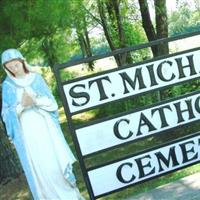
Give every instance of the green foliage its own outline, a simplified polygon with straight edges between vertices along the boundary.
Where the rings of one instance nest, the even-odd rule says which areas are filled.
[[[54,34],[57,30],[59,28],[64,28],[70,24],[69,17],[69,5],[66,1],[62,0],[56,1],[58,0],[51,0],[51,3],[47,3],[46,1],[42,0],[37,0],[28,4],[28,9],[29,23],[35,26],[32,26],[32,33],[34,37],[40,37],[49,36],[50,34]]]
[[[178,10],[173,12],[169,19],[169,32],[171,36],[179,34],[181,34],[189,32],[196,31],[200,29],[200,12],[197,10],[191,10],[188,4],[182,4]]]
[[[174,97],[185,94],[191,92],[195,91],[200,89],[200,83],[199,85],[200,81],[198,80],[192,80],[194,81],[190,81],[189,83],[186,83],[172,87],[171,92],[170,92],[172,97]]]
[[[133,24],[129,22],[125,23],[124,24],[124,28],[126,36],[126,41],[127,39],[128,46],[132,46],[143,43],[147,42],[147,39],[145,34],[140,23],[141,22],[136,22]],[[134,51],[136,52],[131,52],[131,56],[132,56],[134,62],[137,62],[141,61],[150,56],[150,52],[149,49],[141,49],[143,50]]]
[[[74,72],[70,72],[66,70],[61,70],[60,76],[62,81],[65,81],[70,80],[76,77],[76,74]]]
[[[70,43],[68,39],[71,35],[71,16],[69,3],[64,0],[52,0],[50,4],[43,0],[33,1],[32,0],[26,1],[17,1],[9,0],[0,2],[0,13],[1,11],[0,26],[4,28],[0,28],[0,35],[3,39],[0,45],[0,51],[4,50],[7,48],[17,48],[21,47],[22,52],[26,55],[29,60],[33,58],[33,62],[40,60],[40,63],[47,65],[57,62],[61,60],[65,60],[69,57],[68,53],[64,53],[64,52],[69,52],[69,45],[66,47],[63,46]],[[63,53],[61,55],[61,50]]]

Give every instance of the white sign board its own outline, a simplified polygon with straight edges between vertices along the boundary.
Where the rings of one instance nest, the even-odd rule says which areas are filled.
[[[180,55],[172,55],[167,58],[162,59],[152,62],[148,62],[144,64],[123,69],[109,72],[99,75],[72,81],[63,86],[64,91],[69,108],[70,113],[75,113],[82,110],[100,105],[109,102],[121,99],[164,87],[185,81],[191,80],[195,78],[199,77],[200,69],[200,50],[195,50],[192,52],[183,53]]]
[[[121,144],[151,135],[160,132],[186,124],[200,119],[200,92],[196,92],[192,96],[191,94],[177,100],[171,101],[147,108],[142,110],[127,114],[87,126],[76,130],[78,140],[81,151],[83,156],[102,150]]]
[[[141,182],[166,173],[172,171],[182,168],[200,161],[200,132],[194,136],[183,140],[180,140],[175,143],[170,144],[166,146],[155,149],[148,152],[133,156],[123,160],[110,164],[91,170],[90,169],[88,173],[91,184],[95,198],[107,193],[112,192],[121,188]]]

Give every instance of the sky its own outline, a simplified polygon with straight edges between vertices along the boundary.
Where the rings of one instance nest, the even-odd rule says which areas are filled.
[[[176,0],[168,0],[166,1],[167,7],[167,11],[168,9],[169,13],[174,12],[172,11],[176,10]]]

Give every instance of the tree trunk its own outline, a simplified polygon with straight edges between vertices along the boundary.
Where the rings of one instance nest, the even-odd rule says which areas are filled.
[[[18,177],[23,171],[22,170],[20,163],[13,145],[9,142],[4,125],[1,118],[0,119],[0,184],[4,183],[3,184],[8,182],[9,180],[9,179]],[[0,99],[0,111],[1,113],[1,109],[2,101],[0,97]],[[1,89],[0,87],[0,91],[1,93]]]
[[[7,183],[11,178],[15,178],[19,176],[22,172],[22,169],[18,158],[14,148],[12,144],[10,144],[10,143],[7,136],[6,137],[6,132],[4,128],[2,126],[2,122],[0,122],[1,123],[0,132],[0,150],[1,148],[0,155],[0,183]]]
[[[82,54],[83,59],[84,58],[86,54],[85,44],[84,37],[82,33],[78,32],[77,28],[76,30],[76,34],[77,32],[78,39]]]
[[[123,27],[122,18],[120,12],[119,5],[119,3],[120,5],[119,0],[112,0],[113,7],[115,11],[115,14],[117,23],[118,37],[119,35],[120,48],[123,48],[127,46],[127,43],[125,33]],[[132,63],[132,58],[130,53],[124,53],[122,54],[121,55],[121,61],[122,65],[124,65],[128,63]]]
[[[101,0],[99,0],[97,1],[99,13],[101,19],[102,25],[104,32],[106,38],[108,43],[111,50],[113,51],[117,49],[114,44],[108,29],[108,24],[107,26],[106,18],[104,10],[104,6]],[[120,57],[117,55],[114,56],[117,64],[119,67],[121,64]]]
[[[123,26],[122,17],[120,11],[120,1],[118,0],[109,0],[105,1],[105,6],[106,6],[109,17],[109,20],[113,30],[113,31],[110,32],[115,32],[115,36],[116,34],[117,38],[115,38],[115,43],[113,38],[112,40],[110,36],[110,39],[114,42],[112,42],[115,47],[115,49],[123,48],[127,46],[126,38],[124,28],[123,30]],[[132,63],[131,53],[123,53],[119,55],[118,54],[117,61],[119,67],[122,66],[126,65],[128,63]],[[104,13],[104,21],[106,21],[106,18]],[[103,8],[103,2],[100,3],[102,4],[101,7]],[[107,40],[109,44],[109,40],[107,38]],[[99,11],[100,15],[101,17],[101,13]],[[112,35],[112,33],[108,34],[111,35]],[[111,48],[110,46],[111,50],[114,50]],[[103,10],[101,11],[104,12]],[[102,23],[103,25],[103,20]],[[106,26],[108,27],[107,24]],[[108,31],[109,33],[109,30]],[[105,34],[106,36],[106,33]]]
[[[147,0],[138,0],[140,8],[141,15],[142,19],[142,24],[147,37],[149,41],[152,41],[157,39],[156,33],[151,20],[148,6]],[[158,54],[158,48],[157,46],[153,46],[151,47],[153,55],[155,58]]]
[[[80,30],[79,32],[78,28],[76,28],[76,32],[78,37],[79,44],[81,48],[82,55],[84,58],[89,57],[93,56],[92,55],[91,47],[89,38],[87,29],[88,28],[84,27],[84,31]],[[94,62],[90,62],[88,63],[89,67],[90,70],[94,70]]]
[[[167,13],[166,4],[166,0],[154,0],[155,9],[156,17],[156,25],[157,39],[166,38],[168,37],[168,30]],[[157,56],[166,55],[170,54],[169,53],[169,48],[168,43],[160,43],[162,44],[158,45],[158,49]],[[165,99],[168,95],[168,90],[161,90],[159,94],[159,99],[161,100]]]
[[[154,0],[155,7],[156,19],[156,25],[157,39],[163,38],[167,38],[168,36],[168,30],[167,13],[166,4],[166,0]],[[161,55],[165,55],[169,54],[169,50],[168,43],[163,43],[158,46],[158,56]]]
[[[91,57],[92,56],[92,52],[89,38],[88,32],[86,27],[85,26],[85,31],[84,31],[86,43],[86,47],[87,57]],[[94,69],[94,62],[89,62],[88,65],[89,65],[89,69],[93,71]]]
[[[42,44],[42,48],[44,52],[45,56],[52,71],[53,71],[53,66],[56,62],[57,64],[57,59],[54,53],[54,49],[53,42],[50,36],[49,37],[45,37],[43,40]]]
[[[148,40],[151,41],[159,39],[168,37],[168,26],[167,17],[166,0],[154,0],[155,9],[156,21],[156,32],[153,26],[153,24],[151,20],[148,5],[147,0],[138,0],[140,7],[141,14],[143,27],[147,36]],[[153,54],[154,58],[155,57],[162,55],[166,55],[169,54],[169,50],[168,43],[164,43],[154,46],[151,47]],[[160,100],[164,98],[168,94],[164,91],[160,91],[162,92],[157,92],[157,99]]]
[[[167,17],[166,0],[154,0],[155,9],[156,23],[156,31],[155,28],[153,26],[152,19],[151,21],[148,5],[147,0],[138,0],[140,7],[141,17],[142,15],[142,21],[143,27],[147,36],[148,40],[151,41],[159,39],[168,37],[168,26]],[[151,47],[154,57],[156,57],[161,55],[165,55],[169,53],[168,43],[164,43],[159,45]]]

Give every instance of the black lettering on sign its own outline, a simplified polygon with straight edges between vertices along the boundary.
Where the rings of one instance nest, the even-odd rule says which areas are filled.
[[[186,142],[182,144],[180,144],[180,145],[182,152],[183,156],[183,160],[182,163],[185,163],[190,161],[195,160],[198,158],[198,154],[199,153],[195,152],[194,145],[194,141],[190,141]],[[190,158],[189,153],[193,155],[194,156],[191,156]],[[188,148],[190,149],[187,149]]]
[[[156,128],[146,116],[141,112],[139,124],[137,133],[137,137],[138,135],[142,135],[141,129],[143,126],[147,126],[149,130],[149,132],[156,130]]]
[[[164,171],[164,167],[163,169],[161,162],[165,164],[165,166],[169,168],[170,166],[170,160],[172,160],[172,167],[174,167],[178,165],[179,165],[178,161],[176,157],[175,146],[174,146],[170,148],[168,158],[167,158],[160,152],[156,152],[155,154],[157,158],[159,166],[159,172]]]
[[[136,81],[138,81],[139,85],[138,89],[139,87],[139,89],[143,89],[147,87],[145,86],[141,70],[143,69],[141,68],[137,68],[135,72],[135,75],[133,76],[134,78],[134,80],[131,79],[129,75],[125,72],[119,73],[120,77],[121,76],[123,84],[124,90],[124,94],[126,94],[130,92],[127,87],[127,84],[125,83],[127,83],[131,86],[134,91],[136,87]]]
[[[166,106],[161,106],[157,108],[153,109],[152,108],[151,114],[152,112],[152,117],[153,115],[157,110],[158,112],[160,117],[161,123],[161,128],[163,128],[169,126],[169,125],[166,119],[165,112],[163,111],[168,110],[172,111],[171,107],[168,105],[164,105]]]
[[[179,79],[184,78],[187,76],[189,76],[185,74],[183,69],[185,68],[189,68],[190,72],[190,76],[197,74],[197,72],[196,72],[193,60],[193,55],[189,55],[191,56],[186,56],[186,57],[188,60],[189,64],[184,66],[183,67],[182,60],[182,56],[181,58],[177,58],[175,59],[177,63],[179,72]]]
[[[91,81],[89,81],[89,88],[94,84],[92,83],[96,83],[97,87],[98,90],[95,91],[98,91],[100,95],[100,99],[99,100],[101,101],[107,99],[108,99],[108,97],[105,92],[105,90],[103,84],[103,80],[106,81],[110,82],[111,84],[111,82],[108,76],[104,76],[106,77],[99,78]]]
[[[128,136],[123,136],[119,130],[119,125],[123,122],[124,123],[125,121],[125,124],[129,124],[130,122],[130,120],[126,119],[121,119],[117,121],[114,125],[114,133],[117,138],[124,140],[130,138],[133,134],[134,133],[132,131],[128,131],[130,132],[126,135]]]
[[[129,185],[134,185],[137,183],[145,181],[182,168],[199,162],[200,160],[200,132],[199,132],[192,135],[178,140],[173,143],[169,143],[156,148],[149,149],[148,151],[135,155],[134,155],[104,165],[88,171],[90,182],[95,196],[99,196],[106,193],[120,189]],[[106,180],[110,180],[109,184],[105,184]]]
[[[97,122],[93,124],[76,130],[76,132],[81,150],[83,155],[88,154],[105,149],[128,142],[145,137],[168,130],[172,128],[178,127],[180,124],[183,125],[189,124],[200,119],[200,92],[198,91],[183,96],[180,98],[176,98],[171,100],[166,103],[160,104],[160,103],[153,105],[148,108],[141,110],[133,112],[128,112],[119,116],[114,117],[110,119],[103,121]],[[101,138],[101,143],[95,139],[97,138]]]
[[[144,177],[155,173],[155,167],[152,167],[151,158],[151,156],[150,155],[147,155],[143,156],[139,158],[135,159],[135,161],[137,165],[139,173],[139,178],[144,178]],[[145,172],[146,169],[144,168],[147,168],[147,172]]]
[[[75,85],[71,88],[70,89],[69,93],[71,97],[73,97],[72,101],[72,105],[77,106],[81,106],[85,105],[89,102],[90,98],[89,94],[86,92],[81,91],[83,92],[76,92],[75,89],[80,88],[81,88],[85,89],[85,85],[83,84],[78,84],[76,85]],[[78,103],[74,100],[78,98],[78,99],[83,98],[85,99],[85,102],[81,103]]]
[[[128,183],[134,181],[135,177],[132,173],[132,177],[128,180],[127,180],[122,176],[122,172],[123,168],[129,166],[127,167],[132,168],[133,164],[129,162],[125,163],[124,163],[119,166],[117,170],[116,175],[118,179],[119,180],[123,183]]]
[[[171,67],[173,63],[170,61],[165,61],[161,62],[158,66],[157,71],[158,76],[161,80],[166,82],[171,81],[176,77],[174,73],[173,72],[170,78],[166,78],[164,74],[162,68],[163,70],[163,66],[165,66],[167,64]]]
[[[198,78],[200,71],[200,62],[198,58],[200,57],[200,51],[196,49],[196,51],[179,55],[172,55],[164,59],[162,59],[143,64],[122,69],[118,69],[108,72],[103,75],[91,76],[76,82],[72,82],[63,86],[69,107],[71,113],[80,111],[84,109],[88,109],[106,103],[114,101],[125,98],[130,96],[134,96],[140,94],[144,92],[150,92],[151,90],[160,89],[164,87],[180,83],[181,82]],[[163,120],[163,126],[166,126],[165,122]]]
[[[156,80],[154,69],[154,65],[152,64],[150,65],[145,66],[147,67],[149,74],[151,78],[150,81],[151,79],[151,86],[150,84],[151,87],[159,84],[158,83]]]
[[[191,99],[190,100],[186,100],[185,102],[187,106],[187,108],[182,110],[181,107],[181,106],[180,102],[175,103],[174,106],[175,106],[178,118],[178,122],[176,123],[180,123],[185,121],[183,115],[183,113],[186,113],[184,112],[188,113],[189,117],[187,118],[190,119],[195,118],[195,116],[192,108]]]

